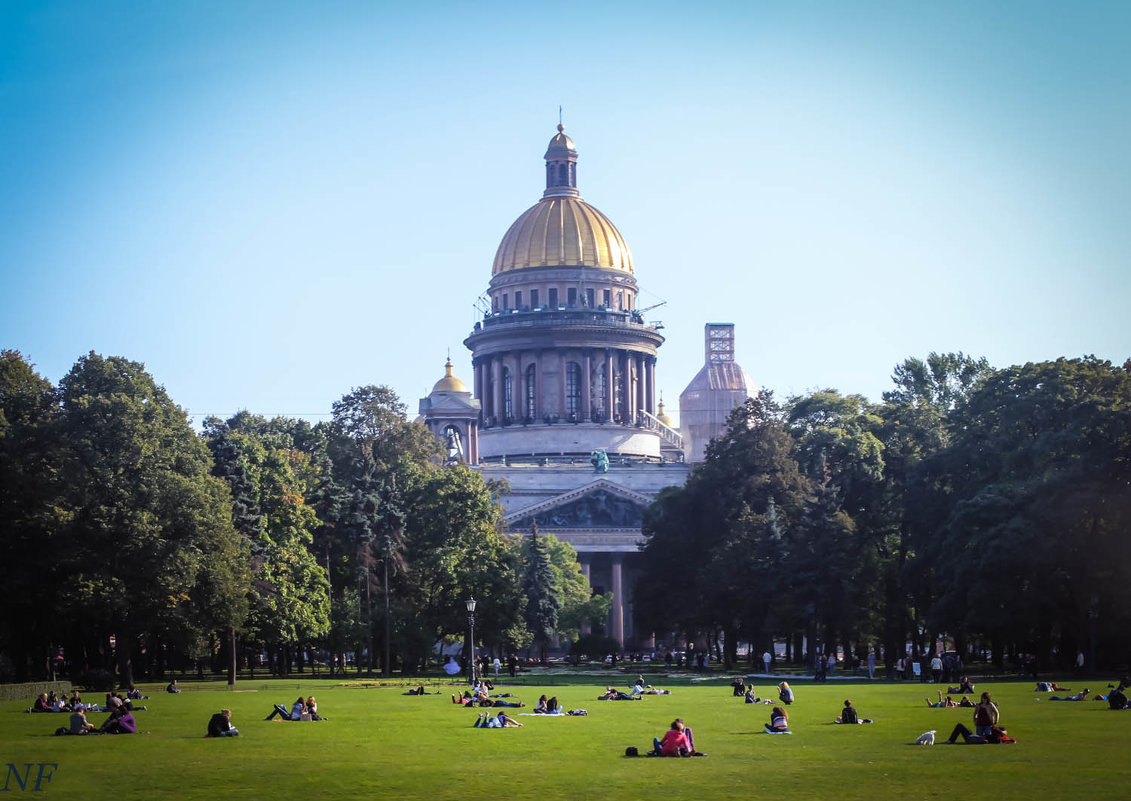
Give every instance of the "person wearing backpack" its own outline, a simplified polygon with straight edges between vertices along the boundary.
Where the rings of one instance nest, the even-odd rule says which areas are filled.
[[[990,736],[992,727],[999,722],[999,711],[997,706],[993,703],[989,692],[983,692],[979,703],[975,708],[974,716],[975,730],[977,735],[986,737]]]

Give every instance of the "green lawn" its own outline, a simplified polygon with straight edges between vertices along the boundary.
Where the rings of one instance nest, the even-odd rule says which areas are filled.
[[[444,694],[408,698],[400,688],[347,686],[335,681],[244,681],[233,691],[217,684],[185,685],[185,692],[174,696],[146,686],[148,711],[136,714],[142,736],[52,737],[67,716],[22,714],[31,701],[0,705],[0,765],[49,762],[59,765],[44,794],[56,798],[154,799],[274,798],[285,799],[391,797],[440,801],[534,796],[538,799],[675,798],[901,799],[944,798],[1119,799],[1131,797],[1127,747],[1131,742],[1131,713],[1110,712],[1104,702],[1050,703],[1027,683],[979,683],[999,701],[1004,726],[1020,741],[1015,745],[918,747],[910,744],[923,731],[934,728],[942,741],[958,721],[971,725],[971,709],[928,710],[922,698],[933,685],[869,683],[794,684],[798,700],[790,709],[792,737],[760,734],[771,707],[734,700],[726,683],[671,687],[674,693],[633,702],[598,702],[600,678],[591,685],[524,686],[512,688],[530,706],[541,692],[558,695],[567,708],[587,708],[586,718],[518,717],[524,729],[480,730],[470,727],[477,713],[451,704],[453,686],[435,687]],[[697,748],[710,754],[702,759],[624,758],[624,747],[634,744],[643,752],[677,715],[695,730]],[[273,702],[289,705],[299,693],[317,695],[325,723],[264,722]],[[204,739],[208,716],[222,707],[231,707],[240,738]],[[830,724],[846,696],[875,724],[850,727]],[[18,784],[8,774],[8,790],[17,798]],[[1095,692],[1107,687],[1105,681],[1091,684]]]

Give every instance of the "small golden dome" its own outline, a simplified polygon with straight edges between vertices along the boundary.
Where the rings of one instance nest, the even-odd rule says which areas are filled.
[[[576,148],[572,140],[569,136],[564,134],[564,127],[560,123],[557,128],[558,132],[550,141],[547,151],[547,158],[549,158],[554,151],[571,151],[576,152]]]
[[[443,391],[452,392],[468,392],[465,384],[453,375],[452,368],[452,363],[449,356],[446,362],[445,367],[445,376],[436,383],[433,388],[433,392]]]
[[[661,398],[658,407],[657,419],[670,428],[674,428],[672,419],[665,414],[665,406]]]
[[[599,210],[577,197],[546,197],[522,214],[507,231],[496,253],[492,273],[496,274],[517,269],[548,266],[582,266],[621,270],[630,273],[634,271],[631,254],[623,237],[610,220]]]

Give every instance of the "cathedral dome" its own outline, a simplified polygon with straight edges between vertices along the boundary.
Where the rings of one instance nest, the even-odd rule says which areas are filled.
[[[610,220],[601,212],[578,197],[546,197],[522,214],[507,231],[496,253],[492,273],[496,274],[517,269],[548,266],[581,266],[621,270],[629,273],[633,272],[632,258],[625,240]]]
[[[563,126],[559,124],[557,134],[551,139],[544,157],[546,162],[546,187],[541,201],[530,208],[515,221],[505,235],[496,253],[492,273],[496,275],[513,270],[535,267],[591,267],[633,272],[632,257],[621,234],[605,215],[582,199],[577,188],[577,152],[573,142],[564,132]]]
[[[447,392],[459,392],[463,393],[468,392],[466,385],[453,375],[453,370],[450,356],[445,363],[445,374],[434,386],[432,392],[446,391]]]

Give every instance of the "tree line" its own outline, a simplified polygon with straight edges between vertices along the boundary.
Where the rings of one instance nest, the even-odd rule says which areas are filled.
[[[321,423],[241,412],[226,420],[207,418],[200,434],[140,362],[89,353],[55,387],[16,351],[0,351],[0,561],[6,574],[0,588],[0,671],[18,681],[50,672],[61,652],[73,671],[114,670],[121,684],[191,666],[230,674],[267,656],[266,669],[279,674],[305,669],[310,653],[328,654],[341,667],[351,652],[358,670],[421,669],[438,642],[457,640],[467,629],[465,598],[476,596],[476,643],[495,649],[545,648],[556,637],[572,638],[592,618],[603,619],[610,599],[592,595],[571,547],[552,538],[505,535],[496,498],[506,486],[486,483],[467,467],[441,467],[437,442],[423,425],[408,421],[405,405],[385,386],[356,388],[334,404],[331,420]]]
[[[643,566],[634,604],[643,627],[710,640],[728,665],[736,662],[738,642],[748,642],[756,654],[783,640],[793,661],[839,649],[863,658],[869,648],[882,647],[889,664],[909,649],[923,654],[942,637],[963,653],[976,648],[995,662],[1067,667],[1082,653],[1091,664],[1127,665],[1131,650],[1131,458],[1131,360],[1119,367],[1090,356],[994,369],[983,359],[934,352],[925,360],[910,358],[895,369],[892,388],[879,404],[829,389],[791,398],[779,405],[768,391],[734,410],[726,434],[714,441],[685,487],[665,489],[645,515]]]

